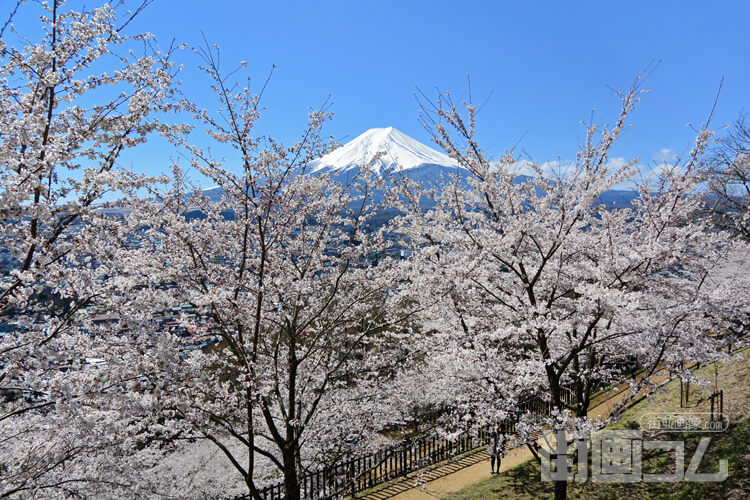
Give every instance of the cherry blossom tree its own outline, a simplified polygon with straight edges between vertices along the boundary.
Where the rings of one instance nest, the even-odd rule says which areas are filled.
[[[551,403],[553,417],[535,420],[525,416],[516,428],[528,440],[544,427],[584,433],[597,424],[587,417],[593,392],[627,373],[622,364],[637,360],[648,375],[663,365],[677,361],[703,360],[715,354],[717,343],[710,335],[737,301],[726,284],[706,281],[726,250],[726,235],[713,230],[708,220],[699,216],[703,207],[700,192],[704,154],[712,134],[702,129],[688,158],[656,179],[638,184],[639,197],[630,208],[610,209],[600,201],[604,192],[626,182],[639,180],[636,160],[622,166],[608,159],[641,92],[639,78],[627,93],[621,94],[622,108],[613,127],[589,127],[574,166],[563,174],[552,174],[530,161],[531,176],[519,176],[519,159],[511,152],[492,162],[476,140],[477,106],[454,104],[449,94],[439,94],[437,101],[423,102],[424,122],[434,138],[469,174],[438,193],[424,192],[417,184],[402,183],[398,194],[408,211],[399,227],[411,239],[418,264],[411,285],[424,292],[422,320],[426,331],[434,332],[422,348],[459,377],[467,391],[455,417],[472,426],[503,422],[526,396],[535,395]],[[419,196],[432,196],[436,202],[434,210],[419,210]],[[566,498],[566,481],[555,481],[555,498]]]
[[[20,1],[11,5],[10,17],[0,32],[0,242],[4,264],[0,286],[0,312],[6,332],[0,340],[0,440],[3,450],[0,460],[0,497],[38,493],[47,496],[130,486],[119,460],[108,422],[113,410],[104,404],[115,383],[82,366],[103,340],[95,340],[79,330],[81,313],[98,299],[100,278],[107,270],[91,258],[100,241],[98,228],[106,222],[96,206],[108,192],[137,190],[149,181],[118,168],[117,162],[125,151],[143,143],[151,134],[175,132],[159,118],[174,107],[173,78],[177,69],[171,59],[173,49],[160,51],[149,34],[127,35],[129,24],[149,2],[136,3],[134,11],[125,11],[122,3],[89,9],[72,9],[62,0],[25,5]],[[38,31],[23,33],[16,30],[14,18],[20,15],[39,16]],[[93,461],[100,454],[110,460]]]
[[[375,214],[370,205],[370,181],[365,176],[343,186],[324,175],[305,175],[306,164],[330,148],[319,131],[328,114],[325,109],[310,112],[310,120],[299,141],[287,147],[270,138],[253,135],[263,93],[252,95],[249,84],[238,86],[219,68],[217,47],[197,50],[221,105],[218,116],[187,102],[186,106],[207,126],[206,133],[233,155],[223,163],[204,149],[184,142],[193,170],[217,186],[207,191],[192,189],[182,170],[176,166],[168,191],[132,200],[133,213],[118,231],[122,245],[108,259],[118,277],[106,305],[129,321],[130,331],[144,332],[125,350],[110,353],[106,359],[135,380],[142,429],[153,442],[208,441],[222,451],[253,498],[258,498],[265,482],[283,476],[286,499],[300,499],[302,475],[310,469],[331,462],[350,452],[372,446],[374,433],[388,423],[387,408],[379,399],[400,365],[408,315],[396,286],[401,276],[400,265],[387,254],[392,244],[384,230],[373,230],[367,221]],[[204,348],[188,351],[185,340],[155,323],[153,317],[184,305],[191,313],[175,315],[185,331],[204,331]]]
[[[733,231],[745,240],[750,242],[750,126],[748,122],[747,115],[743,114],[735,122],[729,131],[715,147],[708,169],[710,188],[711,209],[719,226]]]

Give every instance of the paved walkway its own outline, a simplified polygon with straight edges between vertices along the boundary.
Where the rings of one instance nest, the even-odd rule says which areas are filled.
[[[439,465],[432,470],[410,474],[409,476],[396,479],[380,489],[361,498],[368,500],[432,500],[445,497],[491,477],[490,470],[490,460],[485,448],[480,448],[475,452],[454,461],[449,461]],[[628,394],[629,384],[625,382],[595,397],[592,401],[588,416],[592,418],[600,417],[607,418],[615,408]],[[501,472],[525,463],[534,458],[526,445],[509,450],[509,455],[502,459]],[[652,382],[661,384],[669,380],[667,370],[660,370],[651,377]],[[541,438],[536,442],[546,447],[555,445],[554,437],[550,432],[545,439]]]

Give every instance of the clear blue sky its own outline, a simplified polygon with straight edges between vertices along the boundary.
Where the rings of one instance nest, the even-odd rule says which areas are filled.
[[[134,29],[152,31],[165,46],[172,38],[193,45],[200,44],[202,30],[211,42],[220,44],[226,68],[247,59],[249,74],[260,87],[273,63],[278,66],[265,99],[266,111],[259,130],[283,140],[295,139],[303,126],[308,106],[317,106],[331,94],[335,116],[325,130],[344,142],[372,127],[393,126],[425,143],[430,140],[417,121],[418,109],[412,94],[416,86],[429,93],[437,87],[460,94],[470,74],[476,102],[494,92],[481,114],[480,137],[485,147],[497,155],[525,134],[520,146],[538,161],[573,158],[583,131],[580,120],[587,120],[595,107],[597,121],[613,122],[619,101],[608,86],[625,91],[635,76],[654,59],[662,62],[646,84],[651,90],[632,117],[632,127],[615,153],[619,156],[651,162],[665,148],[681,154],[689,150],[694,135],[687,123],[700,124],[709,115],[722,75],[725,79],[714,123],[715,128],[732,122],[742,108],[750,110],[750,56],[747,27],[750,14],[749,1],[613,1],[577,2],[353,0],[345,1],[156,0],[134,25]],[[191,70],[183,75],[187,92],[199,101],[214,107],[205,80]],[[132,158],[146,170],[156,172],[169,151],[155,150]],[[197,58],[187,50],[178,57],[189,67],[196,66]]]

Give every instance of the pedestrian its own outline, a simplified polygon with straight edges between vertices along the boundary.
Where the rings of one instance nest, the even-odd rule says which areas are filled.
[[[637,360],[636,356],[632,355],[628,355],[627,358],[627,366],[629,373],[629,375],[631,379],[635,379],[637,366]]]
[[[495,431],[492,436],[488,445],[488,452],[491,462],[491,474],[499,474],[501,461],[505,453],[505,436]]]

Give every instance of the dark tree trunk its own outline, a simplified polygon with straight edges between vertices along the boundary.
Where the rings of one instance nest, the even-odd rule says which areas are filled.
[[[299,480],[297,472],[297,461],[293,450],[289,450],[284,452],[283,460],[284,464],[284,476],[285,496],[285,500],[301,500],[301,494]]]
[[[567,481],[554,481],[554,500],[565,500],[567,496]]]
[[[296,397],[297,391],[297,371],[299,364],[296,354],[296,330],[292,324],[287,330],[289,351],[287,359],[289,372],[287,384],[288,396],[286,405],[287,409],[287,415],[285,424],[286,439],[283,449],[284,480],[286,493],[285,500],[301,500],[299,467],[300,462],[299,443],[299,433],[295,421],[298,417],[298,402]]]
[[[561,397],[560,377],[551,366],[547,366],[547,372],[550,389],[551,403],[554,408],[562,409],[563,407]],[[556,480],[554,483],[554,500],[565,500],[567,493],[567,480]],[[567,473],[567,471],[562,471],[563,473]]]

